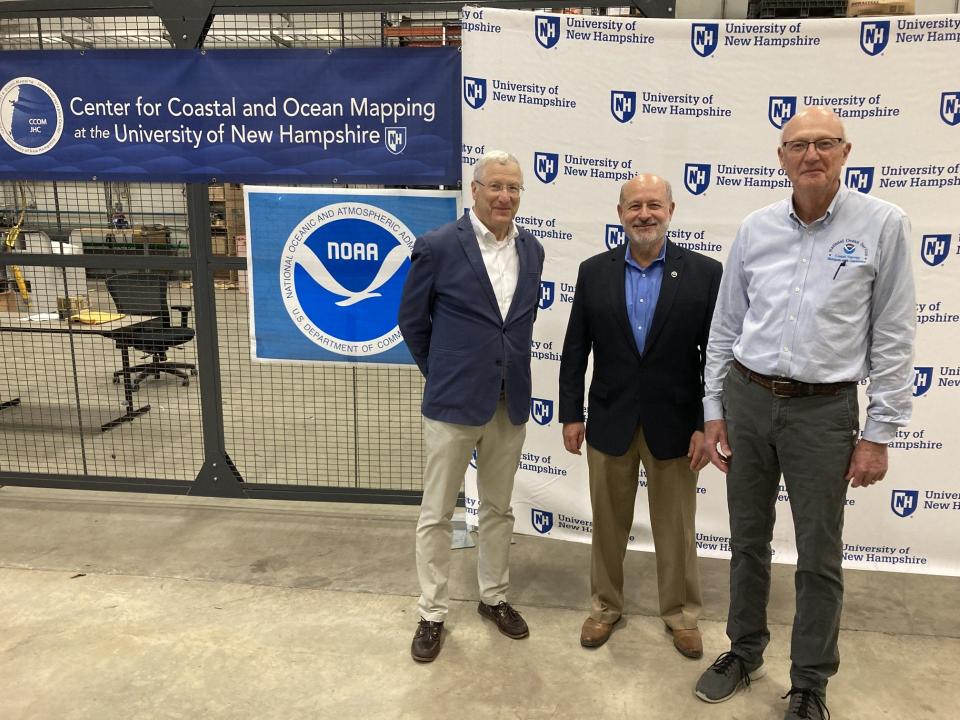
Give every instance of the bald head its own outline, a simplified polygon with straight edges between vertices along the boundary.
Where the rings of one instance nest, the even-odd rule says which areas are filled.
[[[783,126],[780,139],[781,143],[790,141],[800,135],[816,130],[822,131],[822,137],[837,137],[846,140],[845,130],[842,122],[832,109],[818,106],[811,106],[802,110],[795,115]]]
[[[670,183],[657,175],[651,174],[639,174],[626,182],[622,185],[619,198],[619,204],[622,205],[628,194],[641,188],[645,189],[654,190],[662,188],[665,194],[664,197],[668,205],[672,203],[672,189]]]

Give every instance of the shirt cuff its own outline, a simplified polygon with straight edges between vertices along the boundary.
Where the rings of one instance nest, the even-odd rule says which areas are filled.
[[[873,442],[883,444],[887,444],[896,438],[896,434],[899,426],[895,424],[887,422],[882,422],[867,418],[862,435],[863,439]]]
[[[704,414],[703,418],[705,422],[713,420],[722,420],[724,416],[722,401],[718,398],[710,398],[704,397],[703,402]]]

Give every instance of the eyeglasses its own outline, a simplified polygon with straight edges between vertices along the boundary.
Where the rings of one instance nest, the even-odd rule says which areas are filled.
[[[494,195],[498,195],[502,192],[506,191],[511,197],[518,197],[524,189],[524,187],[520,185],[503,185],[499,183],[492,183],[488,184],[478,181],[473,181],[477,184],[487,189],[487,191]]]
[[[815,140],[795,140],[782,143],[782,146],[787,153],[794,155],[801,155],[806,153],[809,146],[814,145],[817,152],[824,153],[832,151],[844,142],[844,138],[822,138]]]

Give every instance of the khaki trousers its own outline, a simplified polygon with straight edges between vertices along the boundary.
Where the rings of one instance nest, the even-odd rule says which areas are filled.
[[[592,619],[609,623],[615,622],[623,612],[623,563],[632,524],[641,461],[646,471],[649,511],[656,556],[660,616],[670,629],[692,629],[697,627],[702,607],[695,534],[696,493],[697,473],[690,469],[687,456],[662,461],[654,458],[647,445],[642,430],[639,426],[628,450],[623,456],[608,455],[588,446],[587,452],[593,519],[591,568]]]
[[[426,458],[421,509],[416,534],[416,563],[421,592],[418,607],[421,617],[429,621],[443,621],[448,611],[448,583],[453,511],[473,449],[477,448],[477,483],[480,502],[479,513],[478,582],[481,601],[494,606],[505,599],[509,583],[509,552],[514,523],[511,501],[515,473],[519,463],[527,425],[515,426],[510,421],[505,402],[501,399],[492,419],[483,426],[460,425],[423,418]]]

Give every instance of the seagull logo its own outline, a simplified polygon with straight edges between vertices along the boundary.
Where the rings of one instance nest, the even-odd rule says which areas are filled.
[[[335,279],[321,260],[309,247],[304,246],[298,254],[297,261],[315,282],[330,293],[345,298],[336,302],[336,306],[347,307],[365,300],[382,296],[377,291],[393,277],[408,257],[408,250],[403,246],[398,245],[389,252],[374,277],[365,289],[356,292],[349,290]]]

